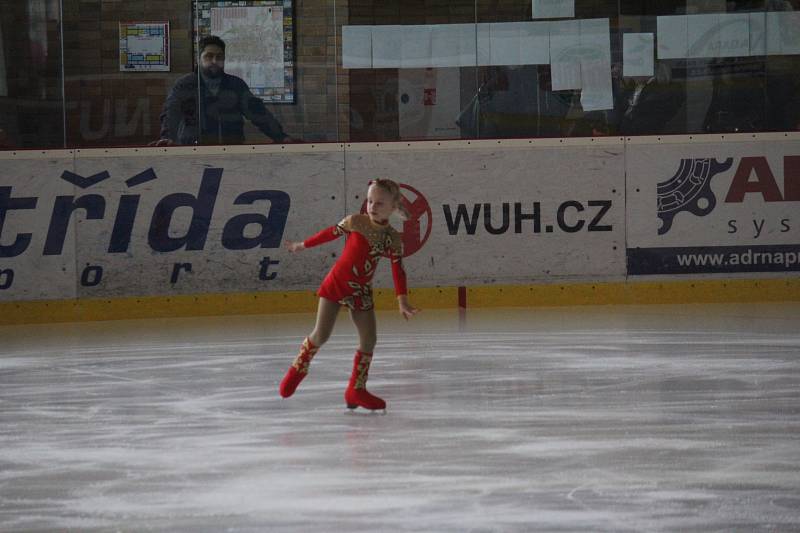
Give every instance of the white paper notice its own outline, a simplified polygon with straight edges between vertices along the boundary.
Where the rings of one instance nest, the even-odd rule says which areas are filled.
[[[581,57],[587,57],[596,56],[605,59],[610,63],[611,59],[610,36],[610,26],[609,19],[605,18],[599,19],[580,19],[580,31]]]
[[[458,24],[460,45],[459,44],[460,56],[460,66],[475,66],[477,63],[477,38],[475,25],[471,24]]]
[[[372,26],[342,26],[342,58],[343,68],[372,68]]]
[[[431,26],[421,25],[408,25],[403,27],[402,40],[402,54],[400,68],[423,68],[432,67]]]
[[[614,105],[610,69],[610,65],[595,61],[586,61],[581,64],[581,74],[583,86],[581,94],[581,104],[584,111],[589,111],[613,109]]]
[[[686,16],[659,16],[657,19],[657,48],[658,58],[662,59],[681,58],[686,58],[687,54],[688,24]]]
[[[546,65],[550,63],[550,35],[550,22],[524,22],[520,27],[520,64],[527,65]]]
[[[766,53],[769,55],[782,55],[781,20],[782,12],[766,12]]]
[[[780,45],[780,54],[785,55],[791,55],[800,54],[800,12],[778,12],[776,13],[768,13],[768,22],[767,31],[770,31],[769,15],[776,15]]]
[[[580,63],[582,91],[581,96],[581,103],[584,111],[600,110],[613,108],[613,101],[611,77],[611,57],[609,19],[585,19],[580,21]]]
[[[550,46],[552,90],[581,89],[580,60],[581,47],[580,42],[580,21],[555,21],[550,23]]]
[[[687,17],[687,58],[706,58],[717,57],[720,49],[719,14],[702,14]]]
[[[459,59],[460,54],[459,47],[459,33],[456,25],[451,25],[433,25],[431,31],[432,67],[455,67],[460,66]]]
[[[475,55],[476,47],[475,26],[470,24],[431,25],[431,67],[450,67],[475,66]]]
[[[627,33],[623,35],[623,76],[627,77],[636,76],[646,76],[650,77],[654,75],[654,35],[651,33]]]
[[[487,66],[492,65],[491,56],[491,24],[487,23],[477,23],[477,64],[481,66]]]
[[[403,26],[397,25],[372,26],[372,48],[373,68],[399,68],[401,65],[402,56]]]
[[[490,33],[490,64],[495,65],[521,65],[520,52],[520,27],[522,23],[516,22],[509,23],[492,23],[489,25]]]
[[[751,56],[764,55],[766,54],[766,13],[761,12],[759,13],[749,13],[749,48]]]
[[[532,0],[532,19],[551,18],[574,18],[575,12],[574,0]]]
[[[745,57],[750,55],[750,44],[749,13],[732,13],[730,14],[720,14],[720,20],[719,33],[721,46],[719,57]]]

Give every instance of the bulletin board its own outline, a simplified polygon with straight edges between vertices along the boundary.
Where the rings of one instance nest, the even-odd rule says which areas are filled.
[[[169,30],[169,22],[119,22],[120,62],[119,70],[124,72],[135,71],[170,71]]]
[[[296,100],[295,40],[294,19],[294,0],[238,0],[234,1],[194,1],[194,8],[196,25],[195,29],[200,39],[211,34],[220,37],[226,44],[225,72],[242,78],[254,94],[266,103],[282,103],[293,104]]]

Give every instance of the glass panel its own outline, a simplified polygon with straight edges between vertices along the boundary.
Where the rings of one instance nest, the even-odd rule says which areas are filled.
[[[700,125],[691,116],[687,117],[688,124],[692,131],[701,131],[706,133],[753,132],[767,130],[765,99],[767,61],[763,55],[750,56],[749,35],[750,19],[748,15],[749,8],[742,10],[744,16],[726,15],[724,6],[720,13],[702,15],[699,23],[690,21],[689,56],[702,55],[706,57],[688,57],[686,77],[689,84],[688,101],[697,112],[697,117],[703,117]],[[729,29],[733,30],[735,38],[727,41],[723,34]],[[735,3],[728,3],[727,12],[732,13],[739,11]],[[702,25],[705,18],[714,21],[711,27]],[[693,26],[698,26],[705,33],[698,36]],[[740,41],[745,45],[742,50],[738,50]]]
[[[707,107],[708,85],[696,72],[685,57],[674,57],[664,51],[675,41],[676,45],[686,45],[686,35],[665,26],[665,20],[672,20],[673,16],[686,13],[686,2],[672,2],[659,3],[623,2],[620,6],[620,13],[616,35],[612,40],[612,85],[614,93],[614,108],[606,114],[608,132],[613,135],[644,135],[698,133],[702,131],[702,117],[705,112],[698,110]]]
[[[376,2],[342,2],[336,6],[336,27],[342,50],[336,60],[340,68],[339,85],[342,118],[347,118],[341,129],[342,141],[385,141],[439,139],[454,139],[474,136],[474,121],[471,103],[477,92],[475,6],[472,1],[440,2]]]
[[[185,43],[191,36],[191,16],[185,3],[169,2],[150,3],[136,2],[117,3],[63,0],[64,26],[64,88],[66,99],[66,146],[73,148],[139,146],[145,145],[159,138],[159,117],[165,97],[176,77],[191,70],[191,50]]]
[[[0,149],[33,148],[62,148],[64,144],[63,109],[61,61],[60,9],[58,0],[30,0],[23,2],[15,0],[1,0],[0,5],[0,73]]]
[[[548,21],[533,20],[531,0],[518,0],[500,3],[482,0],[477,2],[479,45],[482,52],[478,74],[480,85],[475,113],[477,125],[477,136],[483,138],[536,137],[558,137],[566,134],[566,119],[574,105],[573,100],[579,93],[573,90],[553,90],[550,63],[550,30]]]
[[[641,16],[624,17],[626,5],[615,0],[580,0],[563,2],[519,0],[500,4],[487,1],[478,2],[478,33],[485,36],[483,41],[490,50],[479,70],[484,86],[479,114],[481,125],[480,137],[543,137],[617,135],[623,128],[621,121],[627,89],[634,81],[624,79],[622,72],[622,33],[641,30]],[[639,16],[645,5],[636,1],[635,14]]]
[[[800,0],[767,2],[766,27],[767,54],[765,58],[764,73],[764,101],[765,112],[764,129],[768,131],[787,131],[800,130]],[[780,50],[775,49],[779,42]]]
[[[287,0],[248,2],[147,2],[113,3],[64,0],[67,144],[71,147],[113,146],[139,146],[151,144],[223,144],[337,140],[336,97],[333,9],[321,2],[300,4]],[[213,90],[206,92],[206,82],[196,67],[199,59],[198,40],[216,31],[226,40],[225,83],[210,81]]]
[[[200,64],[193,86],[199,88],[200,113],[196,128],[200,130],[200,144],[217,144],[338,141],[339,136],[337,119],[336,48],[333,6],[320,1],[302,3],[289,0],[262,1],[196,2],[195,12],[198,43],[193,47]]]
[[[271,2],[90,2],[75,0],[0,1],[0,149],[147,145],[169,137],[176,143],[265,143],[277,141],[330,142],[471,138],[535,137],[784,131],[800,129],[800,4],[799,0],[762,2],[720,0],[644,1],[578,0],[564,3],[534,0],[435,2]],[[247,108],[224,107],[227,96],[199,96],[197,39],[215,31],[227,39],[225,73],[239,73],[256,99]],[[169,95],[183,76],[191,96],[183,95],[172,108],[174,124],[161,133]],[[533,8],[572,9],[575,15],[545,18],[535,16]],[[248,93],[233,91],[237,103]],[[220,113],[231,120],[213,122]],[[159,46],[158,27],[166,32]],[[596,19],[608,21],[606,30]],[[607,38],[611,49],[600,45]]]
[[[627,135],[673,133],[718,133],[797,130],[800,122],[800,61],[800,18],[796,18],[792,2],[766,2],[766,12],[763,2],[739,1],[698,1],[658,3],[626,2],[621,3],[620,27],[627,33],[651,33],[656,41],[654,74],[650,76],[624,76],[620,78],[615,118],[620,133]]]

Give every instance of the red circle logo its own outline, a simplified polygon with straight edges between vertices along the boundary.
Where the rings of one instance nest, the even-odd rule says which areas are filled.
[[[406,184],[398,183],[401,190],[402,204],[409,213],[409,218],[403,222],[402,232],[404,257],[412,255],[421,249],[429,238],[432,228],[432,210],[426,198],[416,189]],[[362,204],[361,213],[366,214],[366,199]]]

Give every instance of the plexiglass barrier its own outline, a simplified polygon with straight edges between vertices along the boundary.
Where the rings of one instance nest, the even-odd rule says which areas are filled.
[[[800,130],[800,1],[741,2],[737,1],[601,2],[576,0],[474,1],[435,3],[268,0],[200,1],[0,0],[0,150],[28,149],[192,145],[345,142],[488,138],[518,138],[782,131]]]

